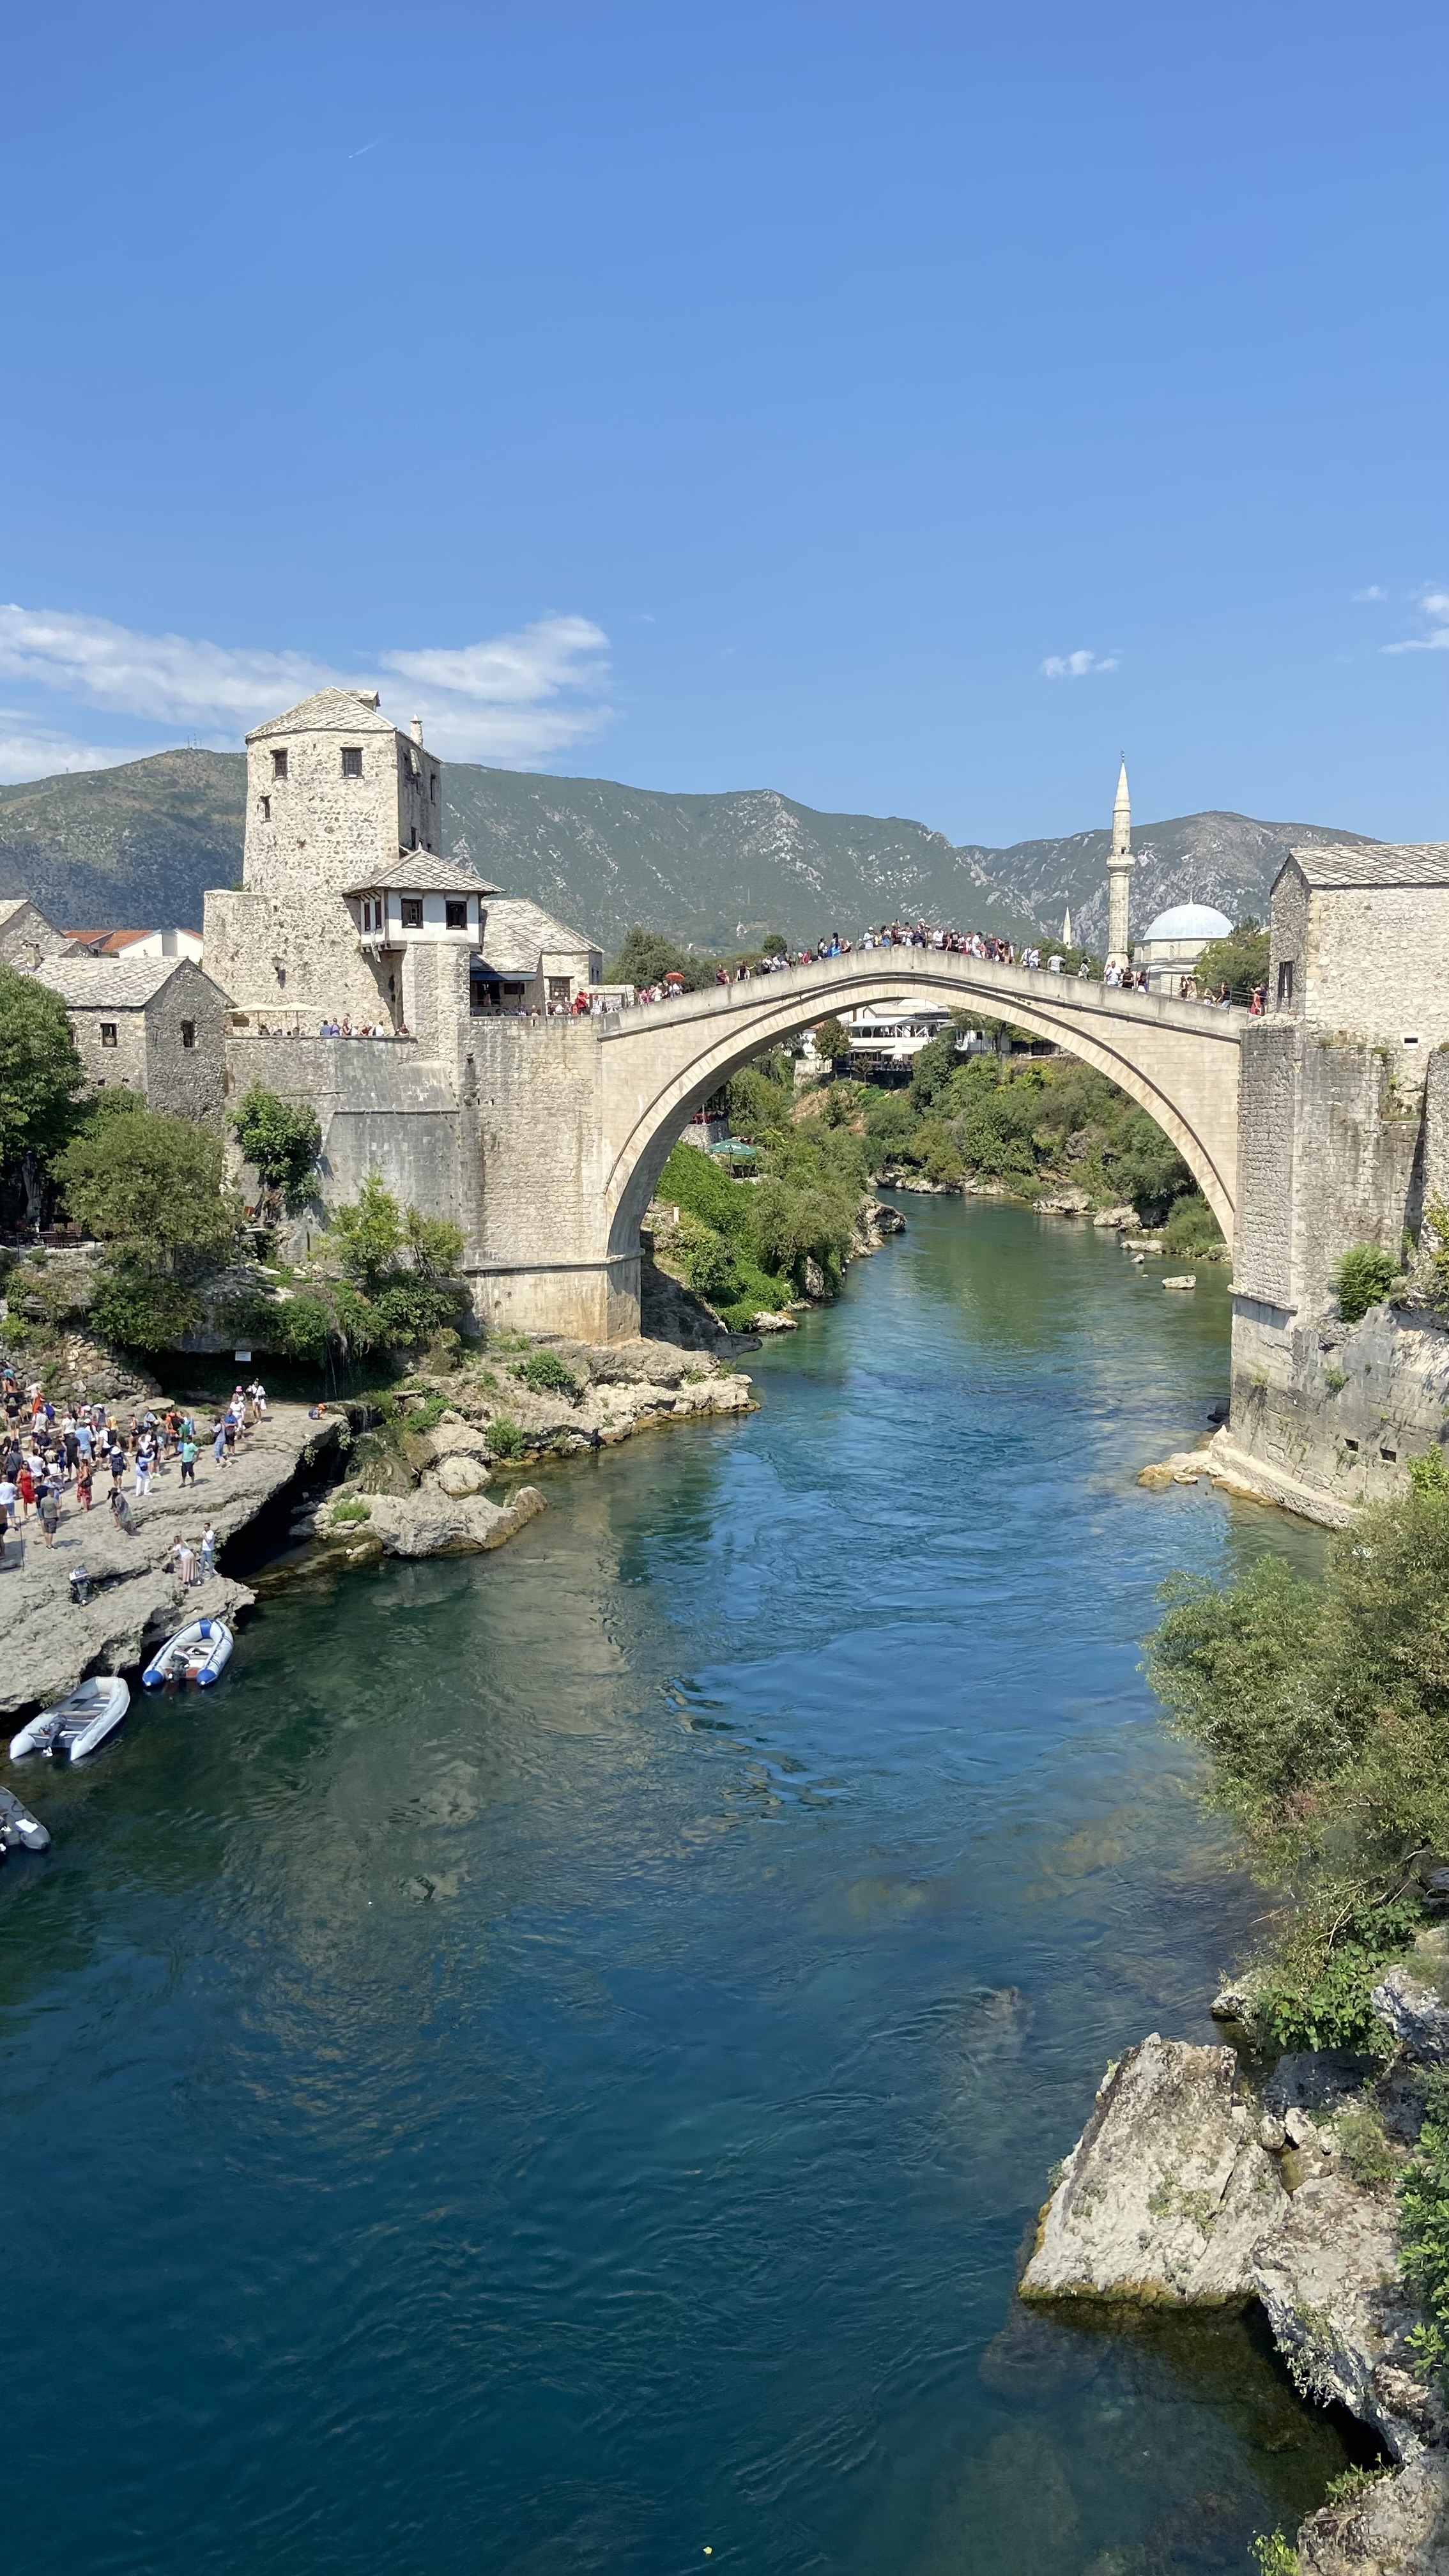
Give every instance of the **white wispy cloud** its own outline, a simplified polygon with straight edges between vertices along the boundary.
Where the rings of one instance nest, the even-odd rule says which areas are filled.
[[[1381,603],[1385,601],[1388,595],[1386,590],[1378,584],[1371,584],[1351,594],[1353,604]]]
[[[0,674],[55,698],[205,735],[217,747],[231,747],[249,726],[325,686],[394,688],[392,710],[401,722],[420,714],[429,743],[447,757],[517,764],[548,758],[593,735],[607,722],[607,636],[590,620],[565,614],[546,617],[513,634],[466,646],[382,651],[366,671],[345,671],[307,652],[224,646],[173,634],[148,635],[101,618],[0,605]],[[102,766],[142,755],[145,745],[109,752],[59,733],[50,737],[75,755],[50,766]],[[43,775],[33,767],[5,767],[6,747],[0,743],[0,777]],[[50,729],[22,718],[35,746]],[[18,741],[16,757],[30,756]]]
[[[62,773],[106,768],[138,757],[135,747],[127,749],[89,744],[70,734],[34,724],[22,711],[0,708],[0,781],[13,783]]]
[[[1418,603],[1420,612],[1426,622],[1426,632],[1420,636],[1391,642],[1379,649],[1388,654],[1449,650],[1449,592],[1427,587],[1420,595]]]
[[[1085,649],[1080,649],[1065,655],[1048,656],[1040,665],[1042,675],[1052,679],[1069,678],[1073,679],[1112,672],[1118,667],[1119,656],[1099,656]]]

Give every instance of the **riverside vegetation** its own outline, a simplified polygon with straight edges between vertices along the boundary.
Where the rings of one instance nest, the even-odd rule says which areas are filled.
[[[1161,1227],[1168,1252],[1202,1258],[1221,1249],[1220,1232],[1185,1163],[1155,1123],[1106,1078],[1070,1060],[959,1053],[960,1031],[980,1023],[962,1015],[918,1053],[908,1087],[894,1089],[835,1074],[797,1094],[791,1057],[779,1049],[746,1068],[727,1088],[731,1134],[754,1149],[753,1177],[738,1181],[690,1144],[675,1147],[657,1184],[656,1201],[679,1207],[679,1223],[659,1241],[658,1254],[736,1331],[748,1330],[756,1314],[780,1311],[803,1294],[832,1296],[858,1239],[859,1205],[873,1182],[905,1179],[944,1189],[986,1189],[1036,1204],[1071,1191],[1070,1204],[1086,1209],[1131,1205],[1142,1223]],[[817,1048],[826,1057],[846,1044],[837,1022],[817,1030]]]
[[[1269,1555],[1227,1589],[1180,1577],[1168,1589],[1166,1615],[1148,1645],[1148,1672],[1175,1728],[1206,1755],[1203,1796],[1241,1835],[1251,1867],[1279,1898],[1268,1954],[1239,1984],[1253,2039],[1264,2051],[1346,2049],[1388,2059],[1394,2036],[1371,1999],[1389,1964],[1423,1949],[1436,1912],[1434,1871],[1449,1853],[1449,1468],[1437,1449],[1411,1462],[1409,1495],[1365,1509],[1333,1542],[1322,1582],[1303,1581]],[[1449,2370],[1449,2067],[1424,2077],[1422,2129],[1398,2184],[1400,2264],[1422,2300],[1426,2316],[1413,2341],[1425,2371]],[[1344,2143],[1347,2168],[1368,2185],[1396,2172],[1368,2103]]]

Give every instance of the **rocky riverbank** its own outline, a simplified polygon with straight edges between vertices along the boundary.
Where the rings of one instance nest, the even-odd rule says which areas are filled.
[[[62,1697],[88,1674],[136,1669],[184,1613],[237,1619],[279,1574],[291,1580],[323,1558],[357,1565],[384,1555],[488,1552],[507,1542],[546,1506],[536,1485],[515,1482],[504,1496],[486,1491],[500,1472],[516,1478],[534,1463],[574,1457],[666,1424],[748,1412],[755,1400],[735,1355],[754,1345],[727,1334],[689,1298],[676,1315],[668,1284],[654,1291],[654,1312],[667,1328],[691,1335],[687,1347],[650,1338],[611,1348],[518,1345],[412,1376],[398,1390],[321,1407],[276,1403],[220,1468],[203,1447],[193,1487],[183,1488],[174,1461],[158,1474],[151,1496],[132,1500],[133,1533],[121,1530],[101,1497],[89,1515],[68,1504],[53,1548],[45,1547],[36,1518],[8,1538],[0,1568],[0,1714],[11,1716]],[[274,1507],[295,1482],[299,1488],[289,1528],[278,1531],[279,1562],[244,1582],[220,1572],[182,1596],[170,1553],[178,1535],[196,1542],[209,1519],[222,1549]],[[71,1598],[70,1573],[83,1563],[91,1583],[88,1604]]]
[[[1058,2171],[1019,2290],[1029,2302],[1120,2302],[1177,2308],[1261,2305],[1295,2383],[1306,2400],[1343,2406],[1376,2436],[1393,2470],[1313,2513],[1297,2536],[1302,2576],[1444,2576],[1449,2566],[1449,2426],[1440,2392],[1417,2373],[1410,2337],[1422,2317],[1399,2275],[1394,2184],[1418,2135],[1423,2103],[1422,2068],[1403,2036],[1419,2026],[1397,2001],[1400,2047],[1392,2065],[1331,2051],[1282,2056],[1267,2078],[1254,2080],[1231,2047],[1199,2047],[1150,2035],[1107,2070],[1083,2135]],[[1374,2000],[1392,2021],[1387,1989]]]

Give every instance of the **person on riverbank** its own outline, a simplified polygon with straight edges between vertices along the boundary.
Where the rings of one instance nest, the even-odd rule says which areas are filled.
[[[227,1447],[226,1428],[224,1420],[218,1420],[215,1426],[212,1442],[212,1452],[214,1465],[219,1468],[223,1467],[227,1460]]]
[[[193,1426],[188,1422],[181,1427],[178,1443],[178,1452],[180,1464],[180,1481],[183,1487],[189,1484],[194,1486],[198,1449]]]
[[[180,1587],[183,1592],[193,1587],[197,1579],[197,1565],[196,1554],[189,1541],[178,1534],[172,1543],[171,1552]]]
[[[26,1522],[37,1497],[33,1471],[28,1459],[22,1462],[17,1481],[17,1488],[22,1526]]]
[[[136,1522],[122,1485],[118,1484],[113,1487],[110,1499],[110,1506],[115,1523],[127,1536],[135,1534]]]
[[[5,1540],[11,1520],[14,1514],[17,1498],[17,1490],[13,1481],[7,1474],[0,1477],[0,1560],[2,1562]]]
[[[48,1484],[41,1498],[38,1508],[42,1536],[47,1549],[53,1548],[61,1514],[60,1496],[55,1487]]]
[[[146,1430],[138,1441],[135,1454],[135,1493],[137,1497],[149,1496],[152,1490],[152,1478],[156,1463],[156,1450],[153,1435]]]
[[[93,1495],[93,1470],[90,1458],[86,1455],[78,1464],[76,1480],[76,1499],[81,1508],[88,1513],[92,1507]]]
[[[217,1546],[217,1537],[213,1524],[208,1520],[202,1534],[200,1544],[200,1581],[207,1581],[214,1575]]]

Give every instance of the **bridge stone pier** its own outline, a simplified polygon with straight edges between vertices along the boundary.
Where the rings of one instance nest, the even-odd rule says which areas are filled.
[[[474,1150],[481,1156],[482,1188],[474,1203],[467,1267],[477,1310],[489,1324],[605,1342],[639,1332],[640,1223],[669,1150],[699,1106],[758,1052],[841,1010],[908,997],[998,1018],[1055,1044],[1110,1078],[1155,1119],[1182,1154],[1231,1244],[1237,1205],[1239,1059],[1246,1014],[933,951],[901,948],[859,952],[597,1019],[473,1023],[464,1091]]]

